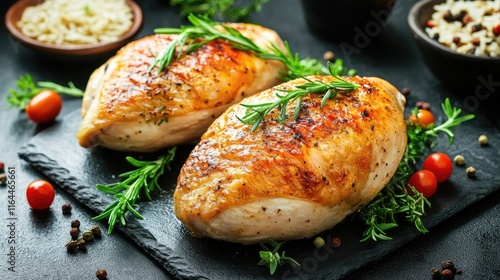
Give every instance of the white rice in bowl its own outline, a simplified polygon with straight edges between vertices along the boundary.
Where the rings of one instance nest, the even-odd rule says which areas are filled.
[[[133,13],[125,0],[45,0],[43,3],[26,8],[20,20],[17,24],[23,34],[42,42],[59,45],[77,44],[88,44],[103,43],[115,41],[132,27],[133,21]]]
[[[434,12],[428,21],[425,30],[428,35],[445,46],[460,53],[480,56],[493,57],[500,57],[500,0],[488,1],[460,1],[447,0],[446,2],[434,6]]]

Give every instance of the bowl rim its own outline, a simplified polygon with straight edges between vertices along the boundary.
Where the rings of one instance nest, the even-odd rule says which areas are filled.
[[[143,15],[142,10],[136,2],[132,0],[124,0],[130,8],[133,14],[133,20],[131,28],[116,40],[111,42],[106,42],[91,44],[73,44],[59,45],[42,42],[27,36],[21,32],[21,31],[13,21],[12,18],[15,13],[19,12],[23,13],[26,7],[41,3],[44,1],[42,0],[18,0],[17,2],[10,6],[5,15],[5,25],[10,35],[22,44],[32,47],[32,48],[47,52],[58,54],[73,55],[80,55],[95,54],[119,47],[125,42],[136,35],[142,26],[143,22]],[[77,51],[81,52],[77,54],[73,52]]]
[[[417,36],[428,44],[446,54],[457,58],[464,59],[474,60],[479,61],[500,62],[500,57],[493,57],[479,56],[470,54],[466,54],[460,53],[449,48],[441,44],[428,36],[423,27],[418,24],[418,18],[417,16],[423,7],[430,5],[434,5],[445,2],[447,0],[423,0],[419,1],[412,6],[408,14],[407,19],[410,28],[413,32],[415,37]],[[430,20],[430,14],[429,17]]]

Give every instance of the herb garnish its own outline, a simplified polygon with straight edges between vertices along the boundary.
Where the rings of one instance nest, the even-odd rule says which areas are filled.
[[[68,82],[68,87],[57,84],[52,82],[44,81],[35,82],[30,74],[26,74],[25,76],[21,76],[16,83],[18,89],[9,89],[10,95],[11,96],[7,96],[7,99],[10,104],[10,108],[16,106],[21,110],[25,109],[29,102],[32,98],[43,90],[47,89],[56,91],[61,94],[66,94],[75,97],[83,97],[84,92],[76,87],[72,82]]]
[[[143,194],[149,200],[151,200],[150,192],[156,189],[161,190],[157,180],[163,173],[165,168],[170,172],[170,164],[173,160],[176,151],[176,147],[172,147],[166,154],[159,156],[157,160],[151,161],[139,161],[129,156],[125,159],[138,169],[123,173],[118,176],[121,178],[126,178],[124,181],[107,185],[96,184],[96,188],[105,193],[114,195],[117,200],[111,204],[99,215],[93,218],[95,220],[100,220],[108,217],[108,234],[111,234],[118,219],[122,225],[126,225],[126,219],[125,215],[128,210],[131,213],[138,219],[143,219],[143,216],[134,208],[136,200]]]
[[[391,179],[386,187],[366,206],[360,210],[361,215],[368,227],[364,232],[362,241],[366,241],[370,239],[376,240],[391,240],[392,238],[387,235],[386,231],[397,226],[396,216],[401,215],[408,221],[414,225],[416,229],[423,233],[428,232],[420,218],[425,214],[425,206],[430,207],[430,202],[420,193],[414,190],[415,195],[411,195],[406,192],[407,183],[409,178],[415,170],[416,161],[424,155],[426,147],[429,143],[432,148],[436,143],[438,133],[442,132],[447,135],[449,144],[452,144],[454,139],[453,128],[464,122],[474,118],[473,114],[460,116],[462,110],[451,105],[450,101],[447,97],[442,105],[442,109],[448,119],[442,124],[438,126],[430,125],[426,127],[407,122],[407,134],[408,140],[404,155],[394,175]]]
[[[180,7],[180,16],[186,16],[192,13],[195,14],[203,14],[210,18],[222,18],[224,17],[231,21],[240,21],[247,18],[254,11],[259,12],[262,8],[263,4],[267,3],[270,0],[254,0],[246,6],[240,7],[235,6],[234,0],[170,0],[171,5]]]
[[[337,93],[348,93],[358,88],[358,85],[348,82],[335,74],[335,64],[329,64],[330,74],[338,79],[327,83],[317,80],[313,80],[305,77],[301,77],[307,81],[305,84],[296,85],[294,89],[289,90],[283,89],[279,89],[277,90],[286,94],[283,95],[276,93],[277,100],[273,102],[254,104],[239,104],[242,106],[247,108],[246,113],[243,117],[236,117],[243,123],[252,125],[251,131],[255,131],[266,115],[268,115],[274,108],[278,108],[280,110],[280,114],[277,119],[281,124],[287,119],[286,110],[289,103],[297,102],[294,112],[294,120],[297,120],[300,114],[301,104],[304,97],[309,94],[322,94],[323,96],[320,107],[323,108],[327,101],[336,97]]]
[[[270,274],[273,275],[276,270],[278,265],[282,265],[286,263],[296,267],[301,265],[292,258],[285,256],[285,251],[283,251],[281,255],[278,252],[278,251],[283,243],[279,243],[274,241],[275,240],[270,240],[269,243],[273,248],[271,251],[264,243],[260,243],[260,247],[264,250],[259,252],[259,254],[261,259],[257,265],[265,265],[269,266],[270,270]]]
[[[261,58],[271,60],[277,60],[283,62],[289,71],[281,78],[284,80],[290,80],[300,76],[328,74],[333,70],[336,75],[354,75],[356,71],[346,69],[343,65],[341,60],[337,60],[333,67],[329,69],[323,65],[320,61],[312,58],[301,59],[297,53],[293,54],[288,43],[285,40],[285,51],[274,44],[269,45],[270,50],[265,49],[257,45],[251,40],[235,29],[223,23],[216,22],[211,20],[206,17],[200,17],[190,14],[187,19],[192,23],[192,26],[183,26],[180,28],[158,28],[153,31],[158,34],[178,34],[171,44],[156,56],[155,60],[150,69],[158,66],[158,71],[161,72],[173,62],[173,60],[194,51],[203,45],[216,40],[225,40],[232,44],[233,48],[253,53]],[[216,26],[220,26],[223,30],[216,28]]]

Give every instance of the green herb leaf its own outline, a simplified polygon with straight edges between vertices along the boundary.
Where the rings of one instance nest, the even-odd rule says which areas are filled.
[[[51,82],[45,81],[35,82],[30,74],[26,74],[25,76],[21,76],[17,82],[16,80],[17,89],[9,89],[10,96],[7,96],[7,100],[10,104],[10,108],[15,106],[22,110],[25,109],[29,102],[32,98],[43,90],[47,90],[46,89],[55,91],[61,94],[66,94],[75,97],[83,97],[84,92],[76,87],[72,82],[69,82],[67,87]]]
[[[279,265],[289,264],[292,266],[297,267],[301,265],[292,258],[285,256],[285,252],[283,251],[281,257],[278,252],[280,248],[283,243],[278,243],[273,240],[269,240],[269,245],[271,245],[273,249],[271,250],[263,243],[259,244],[263,250],[258,253],[261,259],[257,265],[268,266],[270,270],[270,274],[273,276],[278,266]]]
[[[180,9],[180,16],[186,16],[192,13],[195,14],[203,14],[210,18],[224,18],[231,21],[240,21],[245,19],[253,12],[257,12],[261,10],[264,4],[270,0],[253,0],[248,5],[240,7],[235,5],[235,0],[170,0],[170,4],[173,6],[178,6]]]
[[[176,147],[168,149],[167,153],[161,156],[156,160],[152,161],[141,161],[128,156],[126,159],[129,163],[138,169],[120,174],[119,177],[126,178],[124,181],[107,185],[96,184],[97,189],[105,193],[114,195],[117,200],[112,203],[99,215],[92,219],[99,220],[108,218],[108,234],[112,233],[117,220],[120,220],[122,225],[126,226],[126,218],[125,214],[129,212],[139,219],[143,219],[143,216],[134,208],[136,201],[143,193],[148,200],[151,200],[150,192],[156,189],[161,189],[158,183],[159,177],[163,174],[165,169],[170,170],[170,164],[174,158]]]

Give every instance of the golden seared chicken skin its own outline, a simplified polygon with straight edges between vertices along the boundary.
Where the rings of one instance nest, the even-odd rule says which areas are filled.
[[[277,121],[278,109],[268,116],[253,133],[250,125],[243,124],[236,118],[244,116],[246,108],[239,105],[232,106],[210,126],[181,169],[174,195],[175,214],[195,237],[205,237],[245,244],[264,242],[270,240],[286,240],[308,238],[334,226],[360,207],[373,199],[394,174],[406,148],[406,126],[403,114],[405,99],[390,83],[378,78],[351,77],[345,79],[360,86],[351,93],[337,95],[320,108],[322,97],[316,94],[308,94],[302,102],[300,117],[293,121],[294,104],[287,106],[288,120],[281,124]],[[275,101],[277,89],[292,89],[306,81],[299,78],[245,99],[243,103],[254,104]],[[329,82],[337,78],[330,76],[315,76],[308,79]]]
[[[80,145],[84,147],[102,146],[114,150],[148,152],[198,139],[213,121],[218,116],[231,105],[246,97],[278,84],[278,78],[287,68],[280,62],[261,59],[250,53],[234,49],[227,41],[218,40],[207,44],[193,52],[173,61],[171,65],[159,73],[156,68],[150,69],[157,55],[170,45],[177,35],[153,35],[131,42],[92,74],[87,84],[82,106],[82,122],[77,134]],[[271,43],[284,48],[284,44],[276,32],[261,26],[250,24],[227,24],[236,29],[262,47],[269,48]]]

